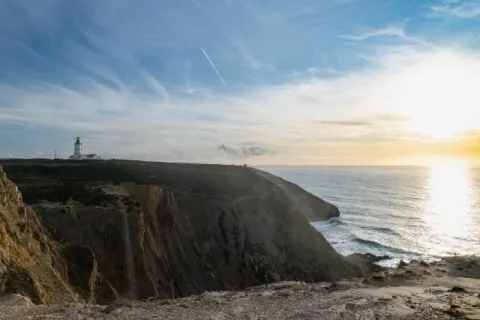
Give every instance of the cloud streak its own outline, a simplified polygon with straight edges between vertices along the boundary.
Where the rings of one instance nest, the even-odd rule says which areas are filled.
[[[228,87],[226,82],[223,78],[217,69],[215,65],[211,59],[210,58],[206,51],[202,48],[201,49],[201,50],[210,64],[220,80],[227,89]]]
[[[376,29],[370,29],[360,34],[354,35],[341,35],[338,37],[345,39],[357,41],[361,41],[376,37],[389,36],[396,36],[405,39],[407,39],[403,27],[397,26],[393,26],[391,27]]]
[[[358,120],[333,120],[329,121],[321,121],[318,123],[329,125],[348,126],[370,126],[373,124],[372,123],[368,121]]]
[[[430,7],[430,16],[435,17],[453,17],[469,19],[474,18],[480,16],[480,2],[474,0],[469,1],[451,1],[444,4]]]
[[[389,27],[375,29],[369,28],[364,28],[359,33],[351,35],[339,35],[338,37],[342,39],[350,40],[359,42],[367,40],[374,38],[387,37],[397,37],[407,41],[425,46],[431,46],[425,40],[419,37],[410,36],[405,33],[405,28],[406,21],[400,24],[388,26]]]
[[[329,125],[343,126],[350,127],[364,127],[373,126],[386,123],[394,124],[395,123],[403,123],[412,120],[410,117],[401,115],[391,114],[382,114],[368,118],[359,119],[341,120],[330,120],[318,121],[318,123]]]
[[[231,147],[224,144],[220,144],[217,149],[222,151],[227,154],[231,156],[248,158],[249,157],[255,157],[272,154],[275,154],[275,152],[271,150],[258,146],[246,146],[248,147],[243,146],[238,148]]]
[[[247,46],[241,41],[236,40],[232,42],[236,48],[237,48],[239,53],[242,58],[247,64],[249,66],[254,69],[258,70],[263,68],[265,66],[253,56]]]
[[[169,102],[170,100],[170,96],[168,91],[165,86],[164,86],[154,78],[151,76],[147,74],[145,74],[146,81],[148,85],[152,90],[166,101]]]

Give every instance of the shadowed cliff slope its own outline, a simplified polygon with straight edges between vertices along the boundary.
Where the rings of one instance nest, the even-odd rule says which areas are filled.
[[[81,261],[91,261],[96,272],[123,297],[134,299],[156,296],[170,298],[200,293],[206,290],[238,289],[255,285],[282,280],[322,281],[361,275],[359,270],[334,251],[322,235],[309,225],[309,220],[319,220],[338,215],[338,209],[308,193],[299,187],[262,171],[243,167],[210,165],[176,164],[124,161],[79,162],[65,161],[24,161],[3,161],[5,169],[22,190],[26,203],[32,205],[53,238],[63,245],[91,249],[92,255],[79,249],[86,258],[74,261],[76,267],[69,270],[71,275],[79,274],[71,284],[85,296],[92,295],[98,298],[107,298],[98,290],[88,290],[91,286],[84,284],[92,281],[82,270]],[[63,254],[71,260],[76,257]]]

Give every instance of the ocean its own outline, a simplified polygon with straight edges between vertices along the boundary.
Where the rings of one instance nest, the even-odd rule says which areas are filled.
[[[262,167],[262,169],[297,184],[317,196],[339,207],[341,217],[311,224],[325,236],[337,251],[344,255],[355,253],[370,253],[381,256],[388,255],[390,259],[383,260],[379,264],[389,267],[397,266],[400,260],[409,261],[416,259],[430,261],[454,254],[466,255],[471,254],[480,254],[480,169],[469,167],[460,163],[442,163],[428,167],[415,167],[411,166],[397,167],[332,167]]]

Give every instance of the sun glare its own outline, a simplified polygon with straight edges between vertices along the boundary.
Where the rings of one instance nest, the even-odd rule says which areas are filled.
[[[402,85],[402,108],[411,119],[406,128],[414,132],[427,137],[442,139],[452,138],[459,133],[475,128],[480,116],[476,103],[478,95],[478,87],[475,87],[478,82],[479,76],[466,58],[452,54],[438,54],[407,70],[401,79]]]
[[[448,112],[440,112],[436,114],[422,115],[417,115],[412,121],[409,125],[411,130],[425,136],[433,138],[442,139],[447,139],[455,137],[458,134],[469,129],[465,125],[465,121],[456,115],[449,115]]]

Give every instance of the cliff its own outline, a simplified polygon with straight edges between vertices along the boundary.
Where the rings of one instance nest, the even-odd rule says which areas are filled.
[[[299,186],[269,173],[258,170],[256,172],[263,177],[271,182],[283,191],[285,196],[297,206],[302,214],[311,222],[322,221],[335,217],[339,217],[340,213],[337,207],[323,200],[304,190]]]
[[[95,258],[91,250],[73,245],[61,245],[53,240],[32,208],[23,203],[22,195],[17,186],[11,180],[10,181],[0,165],[0,295],[17,293],[30,297],[34,303],[53,303],[83,301],[94,302],[95,287],[105,299],[111,301],[117,297],[114,291],[101,277],[97,270]]]
[[[75,294],[64,281],[58,271],[51,266],[59,264],[55,259],[55,253],[58,248],[50,240],[46,235],[41,224],[32,210],[24,205],[18,187],[11,182],[0,167],[0,293],[19,293],[29,296],[35,303],[52,303],[64,301],[76,301]]]
[[[336,208],[288,182],[258,170],[232,166],[173,164],[126,161],[77,162],[73,161],[5,161],[5,169],[22,190],[26,202],[31,205],[42,221],[38,226],[45,229],[42,234],[55,240],[48,240],[52,247],[56,244],[53,257],[59,256],[64,263],[64,276],[58,275],[58,279],[67,279],[67,291],[76,291],[84,300],[101,301],[115,300],[117,291],[119,296],[132,299],[152,297],[174,298],[214,290],[233,290],[276,281],[291,280],[312,282],[359,276],[361,271],[336,253],[324,237],[309,224],[309,220],[326,219],[339,213]]]

